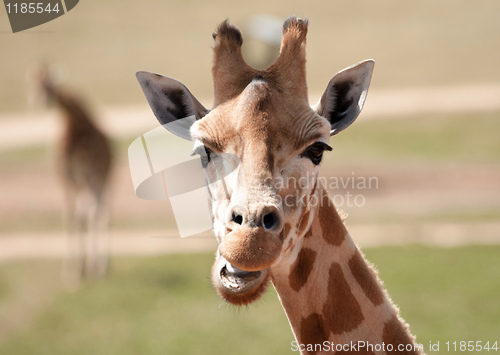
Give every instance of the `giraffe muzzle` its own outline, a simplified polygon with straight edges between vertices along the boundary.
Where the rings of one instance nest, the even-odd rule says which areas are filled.
[[[263,228],[248,226],[246,225],[232,231],[225,236],[219,246],[219,251],[222,255],[230,264],[239,269],[246,271],[260,271],[268,268],[277,260],[282,248],[282,241],[279,235],[274,234],[267,231]]]

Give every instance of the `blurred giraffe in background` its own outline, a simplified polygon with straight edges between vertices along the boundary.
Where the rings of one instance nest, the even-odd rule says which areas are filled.
[[[66,282],[73,286],[78,284],[85,279],[92,279],[102,277],[107,273],[109,252],[109,238],[105,230],[108,222],[107,210],[105,205],[112,163],[112,153],[109,140],[97,126],[85,103],[75,93],[59,84],[51,71],[43,64],[34,70],[29,78],[36,90],[37,94],[45,97],[47,101],[55,104],[62,114],[64,121],[64,129],[60,140],[58,156],[59,170],[66,197],[66,216],[68,239],[68,254],[63,265],[63,277]]]

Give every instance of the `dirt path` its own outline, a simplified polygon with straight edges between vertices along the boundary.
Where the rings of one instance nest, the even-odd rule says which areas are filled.
[[[500,244],[500,222],[468,222],[458,223],[444,222],[368,224],[348,226],[350,234],[360,247],[369,247],[385,245],[421,244],[444,247],[454,247],[464,245]],[[147,231],[134,233],[114,231],[110,234],[112,239],[111,252],[113,256],[142,256],[161,255],[173,253],[216,251],[216,242],[214,236],[193,237],[181,238],[175,235],[177,231],[156,231]],[[63,258],[66,253],[67,241],[63,233],[29,234],[0,238],[0,263],[15,260],[43,258]]]
[[[460,166],[391,167],[385,166],[353,166],[340,167],[336,175],[341,178],[351,176],[354,171],[357,176],[376,176],[379,182],[375,189],[357,191],[349,190],[328,191],[332,194],[342,196],[362,194],[365,203],[361,206],[351,205],[337,206],[348,213],[347,226],[354,240],[361,246],[392,245],[414,243],[447,246],[470,244],[500,244],[500,221],[480,215],[486,211],[500,211],[500,205],[500,167],[488,165]],[[43,258],[62,258],[66,251],[66,241],[60,218],[63,199],[57,177],[51,167],[42,165],[36,168],[25,168],[1,174],[0,194],[4,197],[0,201],[0,218],[6,230],[0,233],[0,262],[18,259]],[[112,216],[115,220],[110,231],[113,255],[152,255],[170,253],[216,250],[215,240],[212,236],[180,238],[164,220],[171,213],[165,201],[147,201],[136,198],[131,184],[127,162],[121,162],[115,172],[113,183]],[[55,225],[38,229],[28,224],[33,223],[43,224],[38,220],[53,219]],[[123,225],[125,221],[134,228],[126,230]],[[10,223],[11,228],[5,227],[5,223]]]
[[[214,237],[210,236],[181,238],[175,235],[177,231],[148,231],[132,233],[128,231],[114,231],[110,233],[111,243],[111,254],[115,256],[128,256],[159,255],[171,253],[198,252],[211,250],[215,251],[216,247],[216,242]],[[62,258],[67,252],[67,240],[64,233],[60,232],[50,233],[22,234],[8,237],[0,238],[0,262],[14,260],[40,258]]]
[[[500,167],[489,165],[477,165],[399,167],[368,165],[356,166],[350,164],[344,167],[339,166],[335,176],[348,179],[355,172],[356,176],[377,176],[377,186],[368,190],[343,190],[329,191],[331,195],[344,196],[362,194],[365,203],[359,206],[339,205],[341,209],[349,214],[346,224],[354,240],[361,246],[392,245],[414,243],[445,246],[452,246],[468,244],[500,244],[500,222],[489,216],[482,216],[485,212],[500,210]],[[0,261],[35,258],[62,258],[66,251],[66,242],[60,221],[62,199],[58,180],[50,166],[17,170],[3,176],[0,191],[4,199],[0,201],[0,218],[4,221],[14,221],[15,228],[0,234]],[[136,197],[132,189],[127,162],[123,161],[117,168],[113,181],[112,215],[117,221],[111,225],[112,255],[154,255],[158,254],[215,250],[216,246],[213,236],[182,238],[163,220],[171,213],[166,202],[141,200]],[[38,231],[25,225],[27,220],[41,211],[55,219],[56,226]],[[126,220],[134,229],[125,230],[123,224]],[[151,225],[160,225],[157,229]]]

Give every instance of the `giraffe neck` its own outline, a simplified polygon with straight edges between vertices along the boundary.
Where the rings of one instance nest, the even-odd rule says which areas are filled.
[[[93,132],[97,130],[91,119],[91,115],[87,111],[84,104],[73,95],[50,85],[46,85],[45,89],[50,98],[56,103],[64,114],[66,125],[66,135],[82,134],[84,132]]]
[[[320,202],[302,217],[308,220],[299,222],[298,231],[290,230],[287,240],[293,240],[284,251],[285,255],[280,264],[272,269],[272,280],[288,318],[296,339],[295,345],[304,353],[312,354],[326,352],[331,344],[341,344],[345,346],[355,344],[372,344],[372,348],[345,348],[345,350],[368,354],[384,353],[379,351],[382,344],[391,344],[395,347],[401,344],[413,344],[414,340],[389,297],[383,288],[375,272],[362,255],[348,233],[333,204],[324,190],[318,189],[316,192]],[[413,354],[419,352],[411,351],[403,353]],[[299,232],[302,225],[305,232]]]

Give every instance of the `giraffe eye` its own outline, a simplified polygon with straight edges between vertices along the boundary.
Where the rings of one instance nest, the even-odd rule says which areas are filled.
[[[313,164],[318,165],[321,161],[323,156],[323,152],[326,150],[331,151],[332,149],[330,146],[322,142],[316,142],[307,148],[300,156],[311,160]]]
[[[204,168],[206,168],[211,160],[210,154],[211,156],[212,152],[212,151],[204,145],[200,143],[201,144],[196,144],[194,149],[191,155],[199,155],[201,160],[202,166]]]
[[[211,160],[210,154],[211,156],[212,152],[208,147],[204,146],[204,153],[206,154],[200,154],[200,156],[203,168],[206,168]]]

